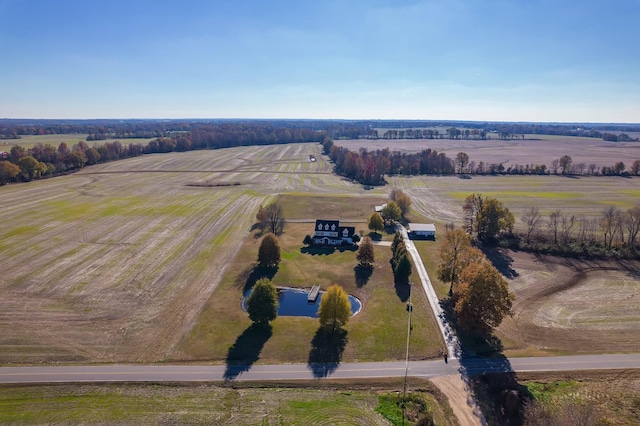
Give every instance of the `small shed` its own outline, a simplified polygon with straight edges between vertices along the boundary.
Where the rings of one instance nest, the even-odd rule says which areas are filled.
[[[410,238],[416,238],[435,239],[436,235],[436,229],[434,224],[409,223],[409,234]]]
[[[382,211],[386,206],[386,204],[382,204],[382,205],[375,206],[375,212],[379,213],[383,212]]]

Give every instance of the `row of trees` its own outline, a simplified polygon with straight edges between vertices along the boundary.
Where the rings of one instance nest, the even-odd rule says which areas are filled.
[[[441,132],[437,129],[390,129],[383,132],[381,137],[384,139],[442,139],[446,137],[450,139],[458,139],[462,138],[467,139],[478,139],[485,140],[487,137],[487,132],[483,129],[466,129],[462,130],[455,127],[446,128],[445,132]],[[366,134],[367,138],[376,139],[380,139],[380,131],[373,129]]]
[[[513,300],[515,296],[509,290],[508,283],[501,274],[486,257],[482,251],[472,245],[471,237],[463,229],[455,229],[446,233],[440,253],[440,261],[438,267],[438,276],[441,281],[450,284],[450,294],[457,320],[458,325],[464,329],[476,332],[486,333],[499,325],[505,316],[510,314]]]
[[[605,207],[598,217],[577,216],[565,214],[558,210],[552,211],[546,218],[542,215],[537,207],[533,206],[526,210],[520,218],[525,227],[525,232],[520,236],[524,241],[515,240],[517,247],[530,250],[547,250],[560,252],[564,254],[618,256],[635,257],[638,249],[638,234],[640,230],[640,203],[626,210],[622,210],[614,206]]]
[[[0,159],[16,165],[19,170],[6,163],[0,165],[0,184],[21,180],[24,181],[61,174],[80,169],[85,166],[148,154],[158,153],[181,152],[199,149],[213,149],[237,146],[279,144],[298,142],[322,142],[327,135],[315,129],[302,127],[262,125],[246,123],[228,123],[217,125],[190,125],[191,131],[161,131],[157,129],[153,130],[153,135],[163,134],[146,144],[130,143],[126,145],[117,140],[98,145],[90,145],[82,140],[71,147],[63,141],[57,148],[50,144],[40,144],[28,149],[18,145],[13,146],[5,158]],[[86,140],[103,140],[115,135],[132,136],[123,129],[102,127],[88,127],[93,131]],[[22,129],[21,132],[34,132],[36,129]],[[46,134],[54,131],[40,129]],[[31,157],[21,161],[25,157]]]
[[[388,149],[369,151],[363,148],[356,152],[350,151],[346,148],[337,146],[328,138],[323,144],[325,152],[335,164],[334,173],[355,180],[365,185],[382,185],[386,183],[384,179],[384,174],[402,174],[407,175],[430,174],[436,175],[441,174],[453,174],[455,170],[453,161],[443,153],[428,149],[418,153],[410,154],[392,151]]]
[[[396,232],[391,246],[392,256],[390,261],[394,276],[395,282],[398,284],[409,284],[409,278],[412,272],[412,265],[401,232]]]
[[[359,182],[365,185],[382,185],[386,183],[384,174],[413,175],[435,175],[467,174],[489,175],[506,174],[529,175],[566,174],[618,176],[640,175],[640,160],[635,160],[627,173],[624,162],[617,162],[612,166],[606,166],[600,167],[594,163],[589,164],[583,163],[574,164],[570,156],[566,155],[552,161],[550,168],[543,164],[510,165],[506,167],[501,163],[487,163],[483,161],[478,162],[472,161],[466,152],[458,152],[453,160],[445,154],[429,149],[413,154],[391,151],[387,148],[382,150],[370,151],[363,148],[356,152],[343,147],[336,146],[332,140],[326,139],[323,143],[325,152],[335,164],[334,173]]]

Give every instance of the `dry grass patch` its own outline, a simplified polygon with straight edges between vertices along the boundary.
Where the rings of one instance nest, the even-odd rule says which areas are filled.
[[[271,383],[237,383],[230,387],[214,384],[113,384],[77,385],[0,386],[0,423],[39,424],[51,423],[126,424],[155,423],[186,424],[199,423],[223,425],[337,424],[364,425],[385,425],[389,423],[376,411],[380,395],[398,392],[402,387],[402,380],[393,379],[382,382],[371,380]],[[457,423],[445,396],[428,381],[410,378],[407,386],[426,400],[437,424],[452,425]]]

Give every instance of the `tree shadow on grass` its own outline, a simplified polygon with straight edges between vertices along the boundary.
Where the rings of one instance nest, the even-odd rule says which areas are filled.
[[[409,299],[411,291],[411,287],[409,283],[404,281],[398,280],[394,280],[394,286],[396,293],[399,298],[401,302],[407,302]]]
[[[504,276],[509,279],[513,279],[519,276],[519,274],[512,266],[514,260],[509,254],[507,250],[497,247],[483,246],[481,248],[486,257],[490,260],[495,268]]]
[[[225,380],[232,380],[236,378],[241,374],[249,370],[251,367],[259,358],[260,353],[266,343],[272,335],[272,328],[270,324],[260,325],[254,323],[244,330],[242,334],[238,336],[234,344],[229,348],[226,360],[226,369],[223,376]]]
[[[264,278],[273,279],[278,270],[278,267],[268,268],[260,266],[256,264],[252,266],[247,268],[240,274],[238,276],[236,280],[237,285],[243,287],[243,294],[252,288],[259,279]]]
[[[373,266],[370,265],[366,266],[360,265],[356,265],[354,268],[355,280],[357,287],[360,288],[367,284],[373,272]]]
[[[370,232],[368,235],[372,241],[381,241],[382,239],[382,234],[375,232]]]
[[[347,331],[343,329],[339,329],[334,331],[328,331],[320,327],[317,331],[311,343],[312,345],[308,360],[308,368],[310,368],[315,378],[322,378],[326,377],[335,371],[339,365],[345,348],[348,341],[347,335]]]
[[[335,247],[319,246],[309,246],[305,247],[301,247],[300,252],[304,254],[317,255],[329,255],[334,253],[335,251]]]

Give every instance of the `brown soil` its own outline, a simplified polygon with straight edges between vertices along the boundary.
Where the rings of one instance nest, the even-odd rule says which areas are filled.
[[[145,156],[89,167],[76,174],[24,184],[0,186],[0,349],[0,363],[79,362],[144,362],[180,359],[179,344],[189,331],[238,251],[238,243],[248,235],[259,205],[286,191],[369,195],[361,188],[331,174],[331,166],[321,154],[319,144],[292,144]],[[319,161],[308,162],[309,154],[314,154]],[[201,184],[206,187],[194,187],[189,184]],[[225,186],[240,182],[242,186]]]
[[[518,276],[510,281],[510,285],[516,296],[513,308],[514,316],[506,319],[497,331],[507,349],[520,350],[529,348],[565,352],[631,352],[640,350],[640,284],[637,279],[640,273],[640,262],[584,261],[503,251],[502,255],[512,262],[510,267]]]
[[[549,168],[552,161],[558,159],[564,155],[570,155],[574,164],[583,163],[587,165],[593,163],[598,166],[598,170],[603,166],[613,166],[617,161],[622,161],[629,167],[633,161],[640,158],[640,142],[607,142],[601,139],[578,137],[570,137],[539,135],[525,135],[525,140],[500,140],[495,138],[488,140],[464,140],[436,139],[370,140],[364,139],[335,141],[336,145],[356,151],[361,148],[366,148],[371,151],[388,148],[393,151],[410,152],[418,152],[428,148],[447,154],[450,158],[454,158],[458,152],[466,152],[476,164],[481,161],[488,164],[494,163],[507,165],[546,164]]]
[[[462,379],[460,375],[452,375],[433,378],[429,380],[438,387],[447,397],[454,414],[461,425],[483,425],[483,417],[481,412],[475,401],[472,393]]]

